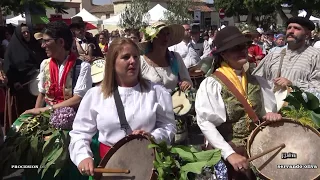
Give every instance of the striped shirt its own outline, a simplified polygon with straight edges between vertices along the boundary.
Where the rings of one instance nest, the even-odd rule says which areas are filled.
[[[320,89],[320,50],[310,46],[304,46],[299,49],[295,51],[285,48],[285,54],[282,65],[280,78],[281,76],[291,81],[293,85],[305,90],[312,88]],[[260,62],[258,66],[253,73],[253,75],[261,76],[269,80],[277,79],[277,75],[280,63],[281,55],[281,48],[269,54]]]

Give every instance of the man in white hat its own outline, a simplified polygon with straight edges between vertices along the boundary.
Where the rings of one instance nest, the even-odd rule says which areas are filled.
[[[281,51],[277,51],[270,53],[264,58],[252,74],[264,77],[268,80],[273,81],[274,85],[281,88],[281,89],[285,89],[289,86],[296,86],[304,90],[313,89],[320,89],[320,51],[313,47],[307,45],[306,42],[311,36],[311,31],[316,28],[313,22],[303,17],[293,17],[288,20],[287,25],[286,35],[287,47],[282,49]]]
[[[186,67],[189,68],[196,65],[200,60],[200,56],[198,55],[192,42],[191,35],[191,26],[188,24],[184,24],[183,26],[185,30],[185,34],[183,40],[178,44],[169,47],[169,50],[172,51],[179,53],[182,58],[184,62]]]

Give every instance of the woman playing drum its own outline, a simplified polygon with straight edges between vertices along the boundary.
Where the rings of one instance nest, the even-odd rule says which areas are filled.
[[[73,129],[70,133],[71,141],[69,148],[71,159],[78,168],[81,173],[88,175],[93,175],[94,162],[92,158],[93,154],[90,145],[92,138],[99,131],[100,151],[100,156],[103,157],[113,145],[128,134],[140,134],[152,137],[158,142],[163,141],[170,143],[176,131],[171,96],[161,85],[157,85],[144,79],[141,76],[139,48],[132,40],[124,38],[117,38],[111,44],[107,56],[107,61],[104,78],[100,86],[90,89],[83,99],[80,105],[73,125]],[[122,117],[120,111],[123,113],[130,127],[128,131],[123,131],[120,127],[120,120]],[[119,104],[115,103],[117,96],[123,107],[119,108]]]
[[[188,71],[184,64],[183,60],[179,54],[168,50],[168,47],[176,44],[182,41],[184,34],[184,30],[183,26],[179,25],[167,25],[162,22],[157,22],[146,28],[144,35],[145,41],[139,44],[144,51],[145,55],[141,56],[141,60],[142,76],[147,79],[153,82],[163,84],[168,90],[173,91],[176,87],[179,82],[180,89],[184,91],[192,87],[192,82],[189,75]],[[153,34],[148,33],[148,28],[154,30]]]
[[[221,149],[223,158],[229,163],[229,167],[228,171],[232,173],[232,166],[235,171],[243,171],[249,168],[245,152],[246,139],[254,128],[254,124],[247,114],[244,107],[240,102],[236,96],[231,93],[232,90],[215,73],[206,78],[201,84],[197,93],[195,105],[197,116],[197,121],[199,126],[210,145],[216,148]],[[217,48],[215,52],[216,58],[215,69],[233,84],[234,88],[241,93],[257,115],[259,119],[272,120],[281,120],[281,115],[276,114],[276,103],[271,88],[266,80],[261,78],[250,75],[250,72],[245,72],[243,66],[247,61],[247,44],[251,41],[245,38],[237,28],[231,26],[225,28],[218,32],[215,41]],[[238,179],[246,179],[246,177],[240,177],[242,173],[233,173],[228,176],[233,177],[237,176]]]

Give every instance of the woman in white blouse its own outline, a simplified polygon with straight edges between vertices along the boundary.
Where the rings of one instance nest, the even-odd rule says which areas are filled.
[[[158,142],[163,141],[170,143],[176,131],[171,96],[161,85],[157,85],[142,78],[141,75],[139,49],[137,45],[131,40],[126,38],[116,38],[111,44],[107,56],[105,76],[100,86],[90,89],[84,97],[80,105],[73,125],[73,129],[70,133],[71,141],[69,148],[71,159],[82,174],[93,175],[93,154],[90,148],[90,143],[96,132],[99,132],[100,152],[100,157],[103,157],[114,144],[127,135],[120,127],[120,123],[117,109],[115,104],[114,93],[118,91],[123,105],[126,119],[128,123],[133,134],[140,134],[152,137]]]
[[[240,171],[252,174],[248,169],[248,163],[245,149],[247,138],[255,127],[253,122],[248,116],[243,106],[224,83],[214,74],[205,79],[201,84],[197,92],[195,104],[197,116],[197,122],[205,137],[211,146],[222,150],[222,156],[227,162],[228,170],[233,178],[243,180],[248,179],[241,173],[237,173],[234,171]],[[279,120],[283,117],[276,113],[277,108],[275,98],[267,81],[260,77],[252,76],[248,70],[247,72],[243,69],[243,65],[247,62],[247,46],[250,40],[244,37],[236,27],[229,26],[218,32],[216,36],[215,43],[217,49],[215,52],[216,60],[214,69],[228,78],[236,88],[246,99],[254,111],[260,119],[269,120]]]
[[[184,91],[191,88],[193,85],[187,69],[181,57],[178,53],[174,52],[168,50],[168,47],[176,44],[181,42],[183,38],[184,34],[184,30],[183,26],[174,24],[172,25],[167,25],[162,22],[157,22],[146,28],[143,32],[144,34],[144,42],[140,43],[142,50],[145,55],[141,56],[141,60],[142,76],[147,79],[153,82],[163,84],[169,91],[173,91],[179,84],[180,89]]]
[[[38,87],[39,89],[39,94],[34,108],[23,112],[26,114],[40,114],[40,113],[48,110],[52,110],[63,107],[78,107],[82,98],[92,86],[91,67],[89,63],[80,61],[75,54],[71,51],[73,40],[72,32],[71,32],[66,24],[61,22],[50,22],[43,31],[42,46],[45,50],[49,59],[43,60],[40,66],[40,73],[38,77],[39,81]],[[43,107],[45,103],[47,105],[44,107]]]

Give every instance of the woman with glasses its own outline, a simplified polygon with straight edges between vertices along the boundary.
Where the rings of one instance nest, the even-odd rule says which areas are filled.
[[[12,107],[13,111],[18,111],[16,112],[7,112],[12,114],[12,119],[15,119],[23,112],[28,109],[33,108],[37,97],[31,94],[29,90],[29,84],[32,79],[34,79],[38,72],[41,63],[43,59],[47,58],[46,54],[39,44],[34,38],[26,24],[22,24],[16,28],[5,54],[4,63],[4,71],[8,79],[8,85],[11,95],[15,98],[8,98],[16,101],[12,103],[16,108]]]
[[[247,48],[251,40],[246,38],[236,27],[230,26],[221,30],[217,33],[215,41],[217,49],[215,52],[215,61],[214,70],[217,71],[203,81],[198,89],[195,104],[197,116],[197,123],[204,135],[210,145],[215,148],[221,149],[223,158],[227,163],[229,178],[245,180],[249,176],[253,174],[249,171],[246,150],[246,140],[255,127],[253,122],[248,116],[243,104],[238,99],[231,91],[232,88],[239,92],[240,96],[243,96],[256,114],[259,119],[274,121],[282,119],[281,115],[277,114],[277,108],[275,98],[270,86],[266,80],[260,77],[251,76],[251,72],[244,70],[243,66],[247,63]],[[220,77],[224,77],[231,82],[229,85]],[[247,176],[241,173],[234,173],[239,172],[247,173]],[[230,84],[234,85],[231,87]]]

